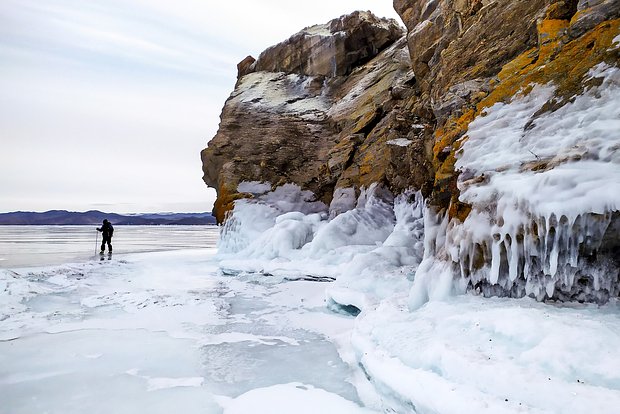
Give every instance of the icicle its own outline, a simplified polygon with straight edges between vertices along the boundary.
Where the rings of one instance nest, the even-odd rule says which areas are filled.
[[[546,249],[547,233],[547,225],[546,227],[547,220],[543,217],[538,223],[538,243],[539,241],[538,251],[540,252],[539,257],[540,263],[542,267],[544,272],[548,273],[548,270],[545,270],[547,266],[546,258],[547,258],[546,252],[547,248]]]
[[[517,240],[516,236],[512,237],[511,238],[510,250],[509,269],[509,277],[511,282],[515,281],[518,275],[519,259],[519,244]]]
[[[553,247],[550,253],[549,262],[549,271],[548,276],[555,277],[557,273],[559,256],[558,232],[556,232],[553,243]]]
[[[575,219],[572,225],[569,230],[571,235],[569,239],[571,243],[569,249],[569,263],[571,267],[577,267],[578,263],[579,248],[579,244],[581,243],[582,234],[581,232],[582,228],[581,221],[581,215],[578,215]]]
[[[548,281],[546,285],[546,293],[548,298],[551,298],[553,295],[555,287],[555,281],[552,279]]]
[[[533,247],[532,249],[533,243],[532,235],[528,229],[524,236],[524,247],[523,245],[525,259],[524,264],[523,272],[523,276],[526,281],[529,279],[530,269],[532,261],[532,253]]]
[[[501,258],[500,253],[501,255],[501,248],[500,246],[501,240],[499,235],[494,235],[494,240],[492,244],[492,252],[491,271],[489,277],[489,281],[493,284],[497,284],[499,278],[499,274]]]

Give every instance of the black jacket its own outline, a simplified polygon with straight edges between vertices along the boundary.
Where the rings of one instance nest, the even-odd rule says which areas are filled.
[[[114,229],[111,223],[109,222],[107,222],[103,224],[101,228],[97,228],[98,231],[102,232],[103,236],[107,238],[107,237],[111,238],[113,235]]]

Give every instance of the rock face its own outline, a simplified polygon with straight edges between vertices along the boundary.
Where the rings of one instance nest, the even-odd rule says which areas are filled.
[[[408,189],[420,190],[433,214],[449,223],[433,254],[455,265],[455,272],[472,288],[495,286],[491,291],[520,296],[533,293],[527,283],[530,269],[541,285],[552,286],[547,278],[552,271],[568,278],[553,289],[547,288],[546,297],[590,300],[586,291],[597,283],[587,272],[564,274],[562,269],[573,267],[575,254],[592,265],[609,267],[612,277],[609,294],[617,295],[619,203],[610,195],[599,204],[576,205],[574,212],[553,214],[511,194],[520,220],[511,231],[505,229],[501,197],[508,194],[502,187],[484,199],[477,196],[511,171],[536,180],[546,173],[557,174],[572,163],[590,160],[608,163],[612,176],[620,170],[616,116],[611,114],[597,97],[617,87],[616,72],[620,59],[620,0],[394,0],[394,6],[405,24],[406,32],[394,21],[379,19],[367,12],[358,12],[306,29],[262,53],[257,60],[249,56],[238,65],[239,78],[234,91],[224,106],[219,131],[202,153],[204,181],[219,191],[214,213],[221,223],[237,198],[253,197],[237,190],[240,182],[294,183],[314,193],[317,200],[331,206],[332,216],[352,206],[339,200],[377,182],[397,195]],[[502,134],[517,134],[516,143],[529,141],[530,148],[515,148],[512,164],[485,164],[484,169],[469,156],[478,153],[467,142],[485,145],[494,137],[482,127],[486,114],[497,114],[511,104],[520,120],[510,129],[511,113],[493,127]],[[564,128],[568,136],[584,122],[596,131],[609,127],[612,131],[589,143],[588,131],[564,145],[531,151],[554,130],[549,125],[558,113],[574,118],[580,103],[591,99],[600,106],[600,126],[585,119]],[[552,247],[574,239],[559,233],[577,231],[574,246],[556,253]],[[485,221],[489,231],[484,234],[472,227],[474,219]],[[533,242],[530,253],[517,243]],[[557,187],[542,187],[546,191],[562,191]],[[587,237],[578,232],[590,225]],[[541,245],[542,227],[548,241]],[[529,254],[539,258],[529,264]],[[517,112],[526,106],[532,113]]]
[[[303,30],[290,38],[286,41],[270,48],[261,53],[255,66],[255,71],[295,73],[300,75],[333,77],[347,75],[355,68],[374,57],[382,50],[402,36],[402,29],[393,21],[380,20],[370,13],[357,12],[331,21],[325,25],[317,25]]]
[[[420,100],[430,106],[436,123],[433,164],[435,169],[435,182],[432,203],[443,208],[450,206],[455,210],[459,206],[455,189],[454,154],[458,146],[454,144],[464,135],[470,122],[485,109],[498,102],[505,102],[519,90],[532,82],[539,83],[555,82],[561,84],[557,94],[567,98],[584,89],[579,86],[588,70],[603,61],[617,63],[617,51],[608,50],[604,44],[611,45],[612,34],[617,32],[617,18],[620,11],[620,2],[613,0],[594,2],[536,0],[526,1],[492,0],[430,1],[396,1],[395,6],[409,29],[407,38],[414,71],[421,90]],[[589,45],[595,38],[598,44]]]
[[[202,154],[205,182],[219,191],[214,213],[221,223],[235,199],[248,196],[237,192],[237,185],[244,181],[266,181],[277,185],[290,181],[314,192],[321,201],[330,204],[335,188],[359,187],[381,181],[391,182],[396,191],[408,188],[414,175],[417,186],[429,186],[431,174],[429,159],[432,125],[422,123],[405,105],[406,100],[415,94],[415,78],[411,70],[403,31],[395,21],[379,19],[368,12],[356,12],[325,24],[305,29],[284,42],[268,49],[255,61],[249,56],[239,64],[239,77],[235,90],[224,105],[219,131]],[[407,146],[385,144],[394,139],[406,139]]]

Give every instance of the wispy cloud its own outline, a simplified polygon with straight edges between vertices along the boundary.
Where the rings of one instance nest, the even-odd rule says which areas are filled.
[[[7,0],[2,5],[2,20],[8,22],[0,28],[0,42],[3,46],[2,61],[9,61],[20,57],[8,54],[12,51],[19,51],[22,55],[30,53],[36,60],[63,59],[65,63],[88,67],[92,70],[131,72],[135,74],[187,76],[191,75],[206,76],[215,72],[224,73],[224,68],[234,65],[238,59],[238,53],[222,48],[221,41],[212,37],[205,31],[199,34],[194,28],[189,30],[177,24],[165,24],[161,16],[143,7],[133,7],[134,14],[114,1],[98,2],[84,2],[76,9],[74,1],[57,1],[47,2],[31,0]]]
[[[199,0],[1,0],[0,5],[0,172],[0,210],[65,208],[70,209],[91,208],[93,203],[105,203],[118,206],[119,211],[132,207],[134,211],[183,206],[189,210],[209,210],[215,196],[201,181],[199,153],[217,129],[220,111],[235,82],[236,63],[249,54],[256,54],[310,24],[321,23],[350,11],[371,8],[380,15],[395,15],[391,8],[391,0],[316,0],[301,10],[299,3],[276,0],[223,2]]]

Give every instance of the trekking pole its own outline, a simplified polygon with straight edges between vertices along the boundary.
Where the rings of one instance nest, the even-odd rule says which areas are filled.
[[[98,231],[96,231],[96,237],[95,250],[95,254],[97,254],[98,240]]]

